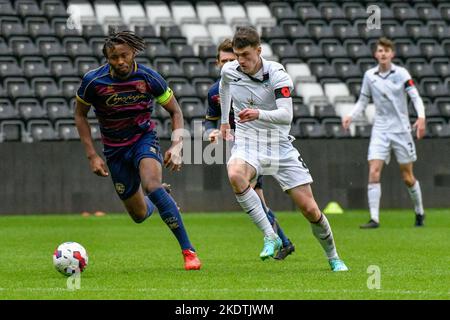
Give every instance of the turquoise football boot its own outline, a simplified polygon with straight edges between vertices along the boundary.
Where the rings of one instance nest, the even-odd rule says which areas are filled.
[[[348,269],[344,262],[340,259],[330,259],[329,262],[331,269],[334,272],[348,271]]]
[[[276,236],[275,240],[267,237],[264,237],[264,246],[262,252],[260,253],[260,257],[262,260],[266,260],[267,258],[272,257],[276,254],[274,253],[281,248],[282,244],[280,237]]]

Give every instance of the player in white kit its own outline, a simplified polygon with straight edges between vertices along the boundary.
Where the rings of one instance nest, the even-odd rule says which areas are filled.
[[[395,55],[393,42],[386,38],[380,38],[376,44],[375,57],[378,62],[377,66],[367,71],[364,75],[360,96],[354,108],[349,115],[344,117],[342,122],[344,128],[348,129],[353,118],[365,109],[371,96],[376,108],[376,113],[372,130],[368,154],[369,169],[368,198],[371,220],[366,224],[360,226],[365,229],[379,227],[379,210],[381,194],[380,178],[384,162],[389,163],[391,150],[393,150],[400,168],[402,178],[407,187],[415,208],[416,217],[415,226],[423,226],[425,217],[420,186],[413,173],[413,163],[417,158],[408,112],[406,94],[410,97],[417,112],[418,117],[413,127],[416,131],[416,139],[421,139],[425,134],[425,114],[423,102],[408,71],[404,68],[391,63]]]
[[[312,178],[298,151],[292,145],[293,138],[289,135],[293,114],[291,92],[293,88],[292,80],[281,64],[263,59],[261,55],[260,39],[256,29],[249,27],[242,27],[237,30],[233,39],[233,49],[238,59],[225,64],[222,69],[219,89],[221,102],[221,134],[225,140],[233,140],[229,123],[229,111],[232,102],[233,104],[236,128],[232,153],[227,165],[229,179],[238,202],[251,219],[264,234],[264,247],[260,255],[263,260],[273,256],[275,252],[281,245],[281,240],[270,225],[259,198],[251,186],[251,181],[260,175],[272,175],[279,183],[283,190],[289,194],[306,218],[310,221],[313,233],[323,248],[333,271],[348,271],[347,267],[337,254],[332,232],[327,219],[320,211],[314,199],[310,185]]]

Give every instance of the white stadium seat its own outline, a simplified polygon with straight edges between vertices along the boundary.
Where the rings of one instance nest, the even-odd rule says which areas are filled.
[[[251,2],[247,4],[246,5],[247,13],[251,24],[255,26],[275,26],[277,21],[276,20],[271,14],[271,13],[269,9],[266,4],[262,3],[259,3]]]
[[[155,30],[158,35],[160,31],[158,25],[172,25],[174,24],[172,15],[170,10],[167,4],[163,2],[159,2],[147,1],[145,5],[146,14],[149,20],[150,24],[155,25]]]
[[[108,31],[108,25],[122,25],[123,21],[117,6],[114,2],[110,1],[102,1],[100,2],[95,2],[94,6],[97,18],[99,24],[103,26],[106,34]]]
[[[148,20],[145,14],[145,12],[141,4],[137,1],[132,1],[134,2],[121,2],[119,6],[122,18],[125,24],[129,25],[133,25],[137,23],[143,23],[148,22]]]
[[[92,6],[89,2],[85,1],[70,1],[68,4],[67,11],[71,16],[73,20],[78,22],[82,25],[94,24],[98,23],[94,10]]]
[[[211,35],[213,42],[217,45],[221,42],[226,38],[232,39],[234,33],[230,26],[226,24],[209,24],[208,27],[209,34]]]
[[[198,16],[202,24],[206,25],[212,23],[225,23],[225,21],[219,8],[217,4],[213,2],[201,2],[196,5],[196,7]]]
[[[222,11],[224,18],[227,23],[228,24],[234,28],[235,26],[240,25],[249,25],[250,23],[247,16],[246,12],[243,6],[237,3],[232,3],[226,2],[222,4],[221,5]]]
[[[324,86],[325,94],[328,98],[331,103],[334,104],[338,102],[353,102],[354,98],[350,93],[349,89],[345,83],[326,83]]]
[[[291,76],[291,77],[294,83],[299,82],[317,82],[316,77],[312,75],[308,65],[305,63],[288,63],[285,65],[287,73]]]
[[[198,45],[209,45],[213,44],[213,40],[205,26],[202,24],[194,24],[188,23],[180,26],[183,36],[187,37],[188,44],[193,46],[195,54],[198,54]]]
[[[175,2],[171,4],[171,9],[173,18],[176,24],[179,25],[187,23],[199,23],[200,21],[198,18],[194,8],[192,4],[186,1],[182,1],[184,2]]]

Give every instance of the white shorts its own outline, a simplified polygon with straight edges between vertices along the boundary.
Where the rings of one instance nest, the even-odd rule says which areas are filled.
[[[368,160],[384,160],[388,165],[390,161],[391,148],[394,151],[398,164],[405,164],[413,162],[417,160],[415,145],[412,134],[407,132],[399,133],[391,133],[372,131],[368,153]]]
[[[292,143],[288,142],[281,145],[277,152],[270,148],[263,149],[244,144],[235,144],[231,151],[231,156],[228,163],[238,160],[242,160],[254,167],[256,171],[255,179],[261,175],[272,175],[278,182],[284,192],[298,186],[312,183],[313,180],[306,165],[300,155],[297,149],[293,147]]]

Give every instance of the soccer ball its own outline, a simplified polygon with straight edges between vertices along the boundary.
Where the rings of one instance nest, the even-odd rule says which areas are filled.
[[[84,247],[80,244],[76,242],[66,242],[59,245],[55,250],[53,256],[53,264],[58,271],[64,275],[69,276],[74,274],[83,272],[87,266],[88,262],[88,256],[87,252]]]

